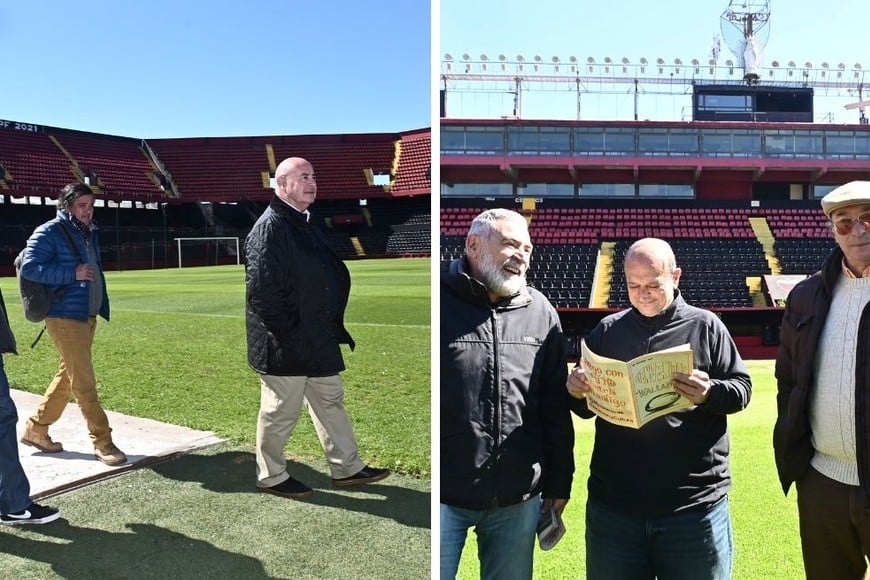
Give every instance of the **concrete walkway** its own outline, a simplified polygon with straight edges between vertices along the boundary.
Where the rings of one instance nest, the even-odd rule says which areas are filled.
[[[95,459],[84,419],[77,404],[70,403],[59,421],[50,427],[49,433],[52,439],[63,444],[64,451],[56,454],[46,454],[32,447],[19,444],[20,459],[31,486],[31,496],[36,500],[124,473],[138,467],[223,442],[211,432],[200,431],[147,419],[133,417],[106,410],[113,433],[113,441],[128,457],[128,463],[120,466],[110,467]],[[37,408],[42,396],[12,389],[11,394],[18,410],[18,436],[22,435],[26,420]]]

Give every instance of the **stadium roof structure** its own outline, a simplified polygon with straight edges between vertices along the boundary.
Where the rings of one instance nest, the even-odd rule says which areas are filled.
[[[353,200],[427,195],[431,193],[430,128],[394,133],[250,136],[242,137],[198,137],[148,140],[101,134],[0,119],[0,193],[19,198],[53,197],[62,186],[72,181],[87,182],[99,197],[109,200],[179,203],[213,201],[268,200],[273,196],[272,181],[277,164],[286,157],[296,156],[308,159],[315,166],[321,188],[320,198]]]
[[[484,54],[474,57],[466,53],[456,57],[449,53],[443,55],[440,66],[440,82],[444,97],[449,101],[445,116],[491,118],[505,117],[561,119],[643,119],[640,100],[654,95],[687,101],[695,84],[746,84],[743,70],[736,58],[676,59],[669,62],[662,58],[595,57],[553,56],[545,58],[538,54],[528,59],[522,54],[511,57],[501,54],[494,58]],[[824,105],[815,107],[832,122],[849,102],[863,100],[868,74],[861,63],[798,62],[773,60],[768,66],[759,67],[757,85],[814,89],[816,99],[825,101]],[[614,116],[612,107],[602,116],[581,107],[581,102],[595,95],[621,95],[628,99],[631,113]],[[460,112],[456,112],[451,96],[485,97],[489,110],[479,113],[459,103]],[[531,96],[560,94],[573,97],[572,101],[538,98],[539,103],[550,103],[546,110],[526,108],[523,102]],[[509,98],[509,102],[493,102],[493,95]],[[681,120],[673,118],[656,120]]]

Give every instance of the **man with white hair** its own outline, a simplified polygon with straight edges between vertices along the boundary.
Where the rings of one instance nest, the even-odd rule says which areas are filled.
[[[573,472],[573,429],[565,388],[567,347],[555,309],[540,292],[525,285],[532,249],[527,223],[521,214],[503,208],[483,212],[472,221],[465,243],[465,255],[447,266],[441,275],[441,368],[440,579],[454,579],[469,527],[477,533],[481,579],[531,579],[535,532],[541,513],[554,509],[561,514],[569,499]]]
[[[778,415],[773,438],[778,475],[785,493],[796,483],[801,540],[806,577],[810,580],[834,578],[865,578],[867,558],[870,553],[870,366],[870,181],[852,181],[833,190],[821,199],[822,209],[830,221],[836,245],[825,260],[820,271],[797,284],[788,295],[781,328],[781,341],[776,363]]]

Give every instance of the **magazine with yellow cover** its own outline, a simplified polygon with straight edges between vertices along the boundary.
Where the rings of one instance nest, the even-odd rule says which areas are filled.
[[[674,390],[672,382],[673,372],[691,373],[693,366],[693,355],[690,345],[686,344],[636,357],[626,362],[594,354],[582,340],[580,362],[591,390],[586,395],[588,408],[601,418],[614,424],[638,429],[653,419],[695,405]]]

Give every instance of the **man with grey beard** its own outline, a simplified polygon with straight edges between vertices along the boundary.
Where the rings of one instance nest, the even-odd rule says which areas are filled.
[[[445,265],[441,277],[441,368],[440,579],[455,578],[468,529],[473,527],[477,536],[481,579],[531,579],[535,532],[542,515],[553,509],[560,514],[569,500],[573,471],[573,430],[565,385],[567,374],[567,348],[556,311],[540,292],[526,286],[526,273],[530,263],[532,246],[526,221],[519,213],[503,209],[492,209],[479,214],[471,224],[465,243],[465,256]]]

